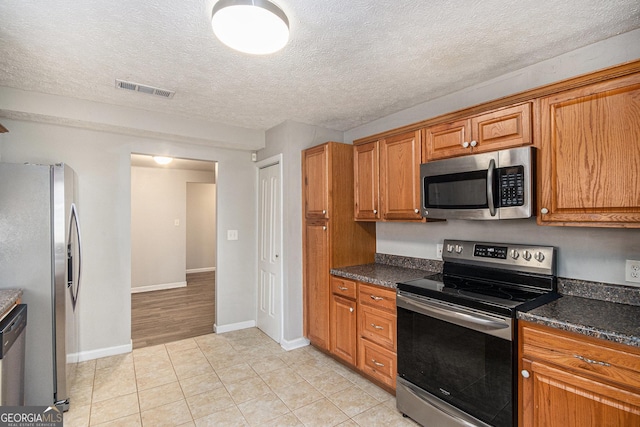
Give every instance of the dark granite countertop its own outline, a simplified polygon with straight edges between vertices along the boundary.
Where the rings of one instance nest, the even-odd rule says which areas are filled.
[[[349,279],[391,288],[396,289],[396,283],[411,280],[442,271],[442,261],[424,259],[394,255],[375,253],[375,263],[352,266],[331,269],[329,274]]]
[[[548,326],[555,328],[632,346],[640,347],[640,306],[612,302],[567,295],[565,295],[559,299],[545,305],[526,312],[518,312],[518,318],[524,320]]]
[[[622,286],[579,280],[558,278],[558,290],[563,296],[557,300],[527,312],[518,312],[518,318],[524,320],[560,329],[637,347],[640,347],[640,289],[634,287]],[[330,273],[336,276],[396,289],[396,283],[414,279],[442,271],[442,261],[415,258],[384,254],[376,254],[375,263],[330,269]]]
[[[0,316],[6,312],[10,308],[15,304],[18,299],[20,299],[23,293],[22,289],[0,289]]]
[[[376,263],[331,269],[330,272],[333,275],[363,282],[396,289],[396,283],[408,280],[416,279],[431,273],[426,270],[408,268]]]

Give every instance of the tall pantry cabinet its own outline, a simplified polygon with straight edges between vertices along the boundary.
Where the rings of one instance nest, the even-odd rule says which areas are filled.
[[[330,269],[340,267],[374,262],[375,246],[375,223],[363,223],[354,221],[353,214],[354,187],[353,182],[353,146],[335,142],[328,142],[302,151],[303,247],[303,287],[304,309],[304,333],[313,345],[324,350],[329,350],[330,336],[330,314],[331,306]]]

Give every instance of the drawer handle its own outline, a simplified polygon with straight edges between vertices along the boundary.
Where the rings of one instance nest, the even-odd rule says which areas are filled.
[[[379,362],[374,359],[371,359],[372,363],[377,366],[382,367],[386,366],[384,364]]]
[[[338,287],[339,290],[344,291],[348,290],[348,289],[347,287],[339,286]]]
[[[373,328],[378,330],[382,330],[385,329],[381,326],[377,325],[373,323],[371,323],[371,327],[373,327]]]
[[[370,298],[375,301],[379,301],[384,299],[385,298],[373,295],[370,295]]]
[[[603,366],[607,367],[611,366],[610,364],[606,362],[593,360],[580,355],[574,355],[574,357],[580,360],[590,364],[594,364]]]

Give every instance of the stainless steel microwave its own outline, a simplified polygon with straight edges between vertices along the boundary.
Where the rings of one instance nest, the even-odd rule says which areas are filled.
[[[420,167],[421,175],[421,192],[422,216],[426,218],[483,220],[525,218],[533,216],[534,192],[535,147],[522,147],[423,163]]]

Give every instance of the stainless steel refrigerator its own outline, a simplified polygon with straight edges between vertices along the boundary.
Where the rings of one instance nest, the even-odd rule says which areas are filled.
[[[65,164],[44,165],[0,163],[0,288],[23,288],[22,302],[28,305],[28,321],[26,334],[25,363],[25,405],[55,405],[64,410],[69,409],[69,393],[78,357],[78,302],[81,274],[81,243],[77,204],[77,178],[75,172]]]

